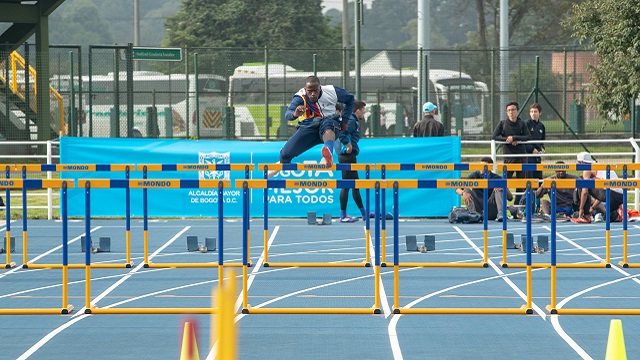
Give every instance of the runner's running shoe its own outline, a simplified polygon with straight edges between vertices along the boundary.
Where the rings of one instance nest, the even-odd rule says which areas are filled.
[[[322,157],[324,158],[326,166],[330,168],[333,164],[333,155],[331,149],[330,149],[325,146],[322,149]]]

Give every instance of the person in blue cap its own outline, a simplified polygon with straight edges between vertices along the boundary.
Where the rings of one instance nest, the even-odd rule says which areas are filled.
[[[422,120],[417,123],[414,127],[413,134],[414,137],[423,137],[444,136],[444,128],[443,124],[436,120],[434,116],[435,116],[437,108],[434,104],[430,102],[426,102],[423,106],[423,116]]]

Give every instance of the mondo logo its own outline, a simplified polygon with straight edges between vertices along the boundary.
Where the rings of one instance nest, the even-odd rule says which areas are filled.
[[[138,182],[138,185],[144,187],[169,187],[171,186],[171,182],[167,181],[142,181]]]

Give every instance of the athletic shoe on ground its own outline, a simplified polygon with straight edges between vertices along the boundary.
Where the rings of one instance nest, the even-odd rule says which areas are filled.
[[[497,222],[503,221],[503,215],[502,211],[499,211],[495,219],[496,223]]]
[[[604,218],[602,214],[601,213],[597,213],[594,218],[594,223],[604,222]]]
[[[580,217],[573,219],[573,222],[577,223],[590,224],[591,222],[591,220],[589,216],[583,216],[581,217]]]
[[[544,221],[544,218],[541,216],[537,214],[534,214],[531,218],[531,223],[539,223]],[[527,218],[525,215],[521,220],[521,222],[526,223],[527,219]]]
[[[388,211],[385,215],[385,219],[388,220],[393,220],[393,214],[389,212]],[[375,214],[374,212],[370,212],[369,214],[369,218],[375,218]],[[381,219],[382,217],[382,213],[380,217]]]
[[[357,222],[359,219],[356,217],[348,216],[346,216],[342,218],[341,217],[340,222],[345,223],[350,223]]]
[[[556,216],[556,222],[566,222],[570,220],[571,218],[563,213],[557,213]]]
[[[333,164],[333,155],[331,150],[325,146],[322,149],[322,156],[325,161],[327,167],[331,167]]]

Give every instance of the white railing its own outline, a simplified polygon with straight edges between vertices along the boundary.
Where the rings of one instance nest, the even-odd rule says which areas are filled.
[[[33,159],[44,160],[49,164],[53,163],[53,159],[57,159],[59,163],[59,155],[53,155],[53,146],[56,145],[59,147],[59,141],[0,141],[0,161],[3,163],[19,163],[17,160]],[[27,154],[1,154],[5,147],[26,146],[28,147],[46,145],[46,154],[40,155],[35,154],[31,155]],[[59,209],[59,206],[53,206],[53,190],[49,188],[46,194],[29,194],[28,196],[38,197],[47,196],[47,206],[29,206],[30,209],[47,209],[48,218],[50,221],[53,217],[53,208]],[[22,198],[22,193],[12,192],[10,197]],[[52,171],[47,171],[47,179],[52,179]],[[11,207],[22,209],[22,204],[21,201],[19,206]],[[0,170],[4,170],[1,166]],[[56,192],[56,196],[60,195]]]
[[[567,140],[536,140],[530,142],[545,144],[560,144],[564,145],[577,144],[605,144],[609,145],[622,144],[629,144],[633,149],[633,151],[625,152],[589,152],[596,158],[604,158],[607,160],[600,160],[599,163],[608,163],[612,164],[619,163],[640,163],[640,147],[633,137],[628,139],[585,139],[579,140],[575,139]],[[487,145],[489,152],[484,154],[476,154],[462,155],[463,160],[467,159],[471,162],[476,161],[483,157],[490,156],[493,160],[494,168],[496,172],[498,164],[497,160],[510,157],[527,157],[531,154],[501,154],[498,149],[498,145],[506,143],[493,140],[477,140],[473,141],[467,140],[461,140],[462,148],[465,144],[474,145]],[[575,163],[577,153],[584,151],[581,146],[577,146],[578,150],[576,152],[564,153],[548,153],[538,154],[534,155],[543,159],[551,157],[556,158],[560,158],[567,163]],[[634,189],[634,209],[640,209],[640,189]],[[635,178],[640,180],[640,171],[635,171]],[[521,143],[526,145],[526,142]]]

